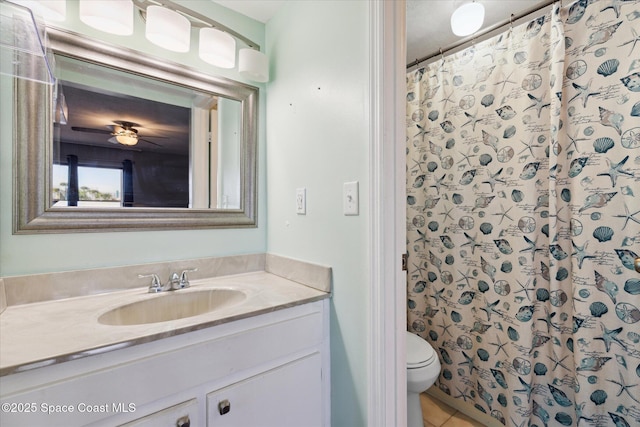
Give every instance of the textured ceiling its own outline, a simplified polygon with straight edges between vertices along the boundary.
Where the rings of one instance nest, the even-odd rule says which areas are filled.
[[[407,64],[417,59],[437,53],[440,48],[445,49],[463,40],[452,33],[449,22],[451,15],[457,6],[468,0],[406,0],[407,16]],[[477,0],[486,7],[484,29],[509,20],[512,13],[516,16],[546,2],[545,0]],[[212,0],[215,2],[259,21],[265,23],[288,1],[304,1],[302,0]],[[363,1],[361,0],[342,0],[346,1]]]
[[[407,8],[407,64],[416,60],[436,53],[458,43],[463,39],[453,34],[450,25],[450,17],[457,6],[463,3],[463,1],[444,0],[406,0]],[[512,13],[516,16],[547,2],[543,0],[479,0],[485,7],[485,19],[483,27],[480,31],[502,22],[508,22]]]

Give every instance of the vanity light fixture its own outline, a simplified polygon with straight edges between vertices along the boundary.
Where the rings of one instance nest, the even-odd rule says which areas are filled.
[[[179,13],[164,7],[153,5],[146,8],[146,21],[145,34],[147,39],[153,43],[168,50],[176,52],[189,52],[191,35],[191,25],[188,19]]]
[[[484,21],[485,10],[483,5],[476,1],[471,2],[467,2],[458,7],[453,13],[451,17],[451,27],[454,34],[458,36],[467,36],[473,34],[481,28]]]
[[[66,0],[50,0],[46,1],[28,0],[11,0],[15,3],[27,7],[32,10],[34,14],[39,15],[47,22],[52,21],[60,22],[66,20]]]
[[[36,17],[30,8],[24,5],[2,0],[0,4],[0,52],[1,56],[0,65],[0,74],[54,86],[56,80],[53,71],[53,56],[48,54],[49,50],[48,39],[45,32],[44,22],[41,16]]]
[[[229,34],[214,28],[205,27],[200,29],[199,36],[199,55],[202,60],[217,67],[229,69],[235,67],[236,43],[234,38]]]
[[[202,60],[208,63],[221,68],[233,68],[236,64],[236,46],[239,41],[246,47],[240,49],[238,53],[238,70],[240,75],[250,80],[258,82],[267,82],[269,78],[269,66],[267,56],[260,51],[260,46],[252,40],[224,25],[208,17],[170,0],[133,0],[135,6],[139,9],[142,16],[146,18],[148,27],[148,10],[157,5],[180,14],[188,20],[193,28],[200,28],[199,55]],[[163,27],[163,34],[173,34]]]
[[[259,82],[269,82],[269,68],[268,59],[264,53],[250,48],[244,48],[239,51],[239,62],[238,67],[240,75],[251,80]]]
[[[79,10],[80,20],[86,24],[98,30],[117,35],[129,35],[133,34],[133,12],[134,8],[132,0],[79,0]]]
[[[134,27],[134,7],[138,9],[145,22],[145,35],[148,40],[158,46],[174,52],[188,52],[190,48],[191,28],[199,28],[199,55],[202,60],[217,67],[230,69],[236,67],[236,41],[242,42],[245,46],[238,51],[238,71],[241,76],[257,82],[269,82],[269,65],[267,56],[260,51],[260,46],[255,42],[208,17],[170,0],[79,0],[79,8],[80,20],[93,28],[116,35],[132,35]],[[62,12],[62,20],[65,20],[66,0],[14,0],[27,3],[35,10],[45,7]]]

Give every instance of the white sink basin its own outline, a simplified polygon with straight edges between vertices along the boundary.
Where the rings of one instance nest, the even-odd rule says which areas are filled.
[[[191,291],[185,290],[171,291],[151,296],[147,299],[120,306],[105,313],[98,318],[98,322],[105,325],[114,325],[118,326],[146,324],[170,321],[199,315],[211,312],[218,309],[235,305],[243,301],[247,297],[242,291],[227,289],[209,289],[205,290]]]

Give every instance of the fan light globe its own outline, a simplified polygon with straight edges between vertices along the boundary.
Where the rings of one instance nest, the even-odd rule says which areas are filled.
[[[182,15],[178,13],[163,7],[154,5],[147,8],[146,13],[146,20],[145,35],[147,39],[158,46],[174,52],[189,52],[191,35],[190,31],[191,25],[188,19]]]
[[[79,3],[79,10],[80,20],[86,24],[98,30],[112,34],[121,35],[129,35],[133,34],[133,12],[134,8],[132,0],[81,0]]]
[[[474,33],[481,28],[484,20],[485,10],[482,4],[475,2],[466,3],[457,8],[451,16],[451,27],[454,34],[458,36],[466,36]]]
[[[116,136],[115,137],[116,141],[121,144],[124,145],[132,146],[137,144],[139,138],[135,137],[126,135],[118,135]]]
[[[235,67],[235,53],[236,43],[234,38],[229,34],[213,28],[203,28],[200,30],[199,45],[199,55],[201,59],[208,63],[221,68],[231,68]]]

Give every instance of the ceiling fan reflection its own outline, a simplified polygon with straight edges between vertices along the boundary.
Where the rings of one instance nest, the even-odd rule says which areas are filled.
[[[112,136],[106,141],[116,144],[131,146],[136,145],[139,140],[162,148],[162,145],[147,139],[145,139],[150,137],[155,138],[163,138],[165,137],[148,136],[141,138],[138,134],[139,130],[134,127],[142,127],[139,124],[131,122],[119,120],[112,122],[116,124],[106,126],[111,130],[80,127],[71,127],[73,131],[92,133],[108,134]]]

